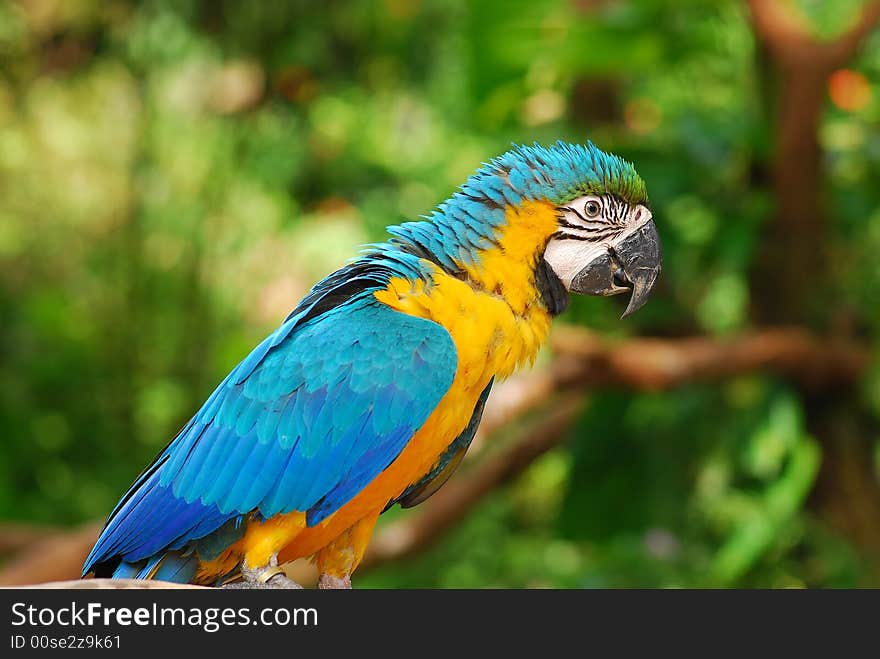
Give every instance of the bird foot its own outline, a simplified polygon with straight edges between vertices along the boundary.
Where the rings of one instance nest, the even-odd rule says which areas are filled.
[[[243,580],[237,581],[223,585],[223,589],[302,589],[301,585],[288,577],[277,563],[277,556],[272,556],[269,565],[258,568],[248,568],[244,562],[241,566],[240,570]]]
[[[224,589],[302,589],[302,586],[285,575],[278,574],[273,576],[264,582],[253,582],[245,580],[229,583],[220,587]]]
[[[338,577],[327,574],[321,574],[317,585],[318,589],[352,589],[352,585],[350,576]]]

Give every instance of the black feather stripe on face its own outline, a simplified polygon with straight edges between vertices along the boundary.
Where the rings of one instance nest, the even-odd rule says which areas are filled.
[[[568,239],[596,243],[612,239],[625,229],[631,206],[626,201],[615,195],[607,194],[590,197],[585,203],[582,209],[573,204],[559,207],[560,215],[558,219],[559,229],[552,238]],[[600,205],[600,211],[598,215],[588,217],[585,205],[595,202]],[[571,214],[566,217],[565,213]]]

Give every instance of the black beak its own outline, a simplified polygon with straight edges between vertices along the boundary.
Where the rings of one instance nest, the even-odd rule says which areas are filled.
[[[622,318],[629,316],[645,304],[660,274],[662,257],[660,239],[652,219],[619,244],[591,262],[573,278],[570,288],[573,293],[607,296],[631,291],[631,298]]]

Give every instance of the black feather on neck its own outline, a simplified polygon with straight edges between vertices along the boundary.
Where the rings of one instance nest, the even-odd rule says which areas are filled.
[[[536,268],[535,277],[535,283],[541,297],[542,302],[549,313],[554,316],[563,312],[567,307],[569,303],[569,295],[567,290],[562,282],[543,257],[541,257]]]

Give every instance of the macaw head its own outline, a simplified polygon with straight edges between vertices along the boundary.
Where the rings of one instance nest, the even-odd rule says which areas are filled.
[[[565,306],[569,293],[606,296],[631,293],[624,317],[643,306],[655,285],[661,269],[661,245],[648,202],[645,185],[630,163],[591,144],[575,145],[559,142],[551,146],[518,146],[485,164],[425,221],[409,222],[390,229],[393,243],[474,284],[510,297],[505,279],[514,260],[533,270],[536,285],[550,289],[555,313]]]
[[[630,163],[614,155],[607,154],[590,143],[584,146],[560,143],[548,149],[539,146],[518,148],[503,158],[512,163],[517,175],[526,176],[525,169],[541,175],[540,185],[526,184],[529,194],[548,199],[556,206],[558,228],[546,244],[543,258],[567,289],[572,293],[607,296],[630,292],[630,299],[623,316],[631,315],[646,302],[657,281],[661,268],[661,243],[648,202],[645,184]]]

